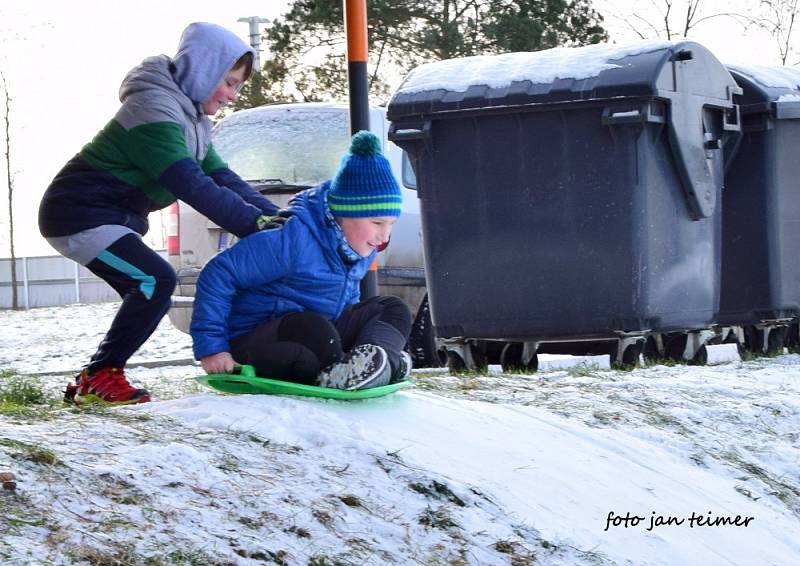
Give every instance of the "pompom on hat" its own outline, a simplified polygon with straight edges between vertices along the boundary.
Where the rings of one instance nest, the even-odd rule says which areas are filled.
[[[402,193],[399,185],[392,172],[388,160],[382,155],[380,142],[374,134],[368,131],[358,131],[352,138],[349,153],[342,158],[339,168],[331,183],[331,187],[328,196],[328,205],[333,215],[341,217],[358,217],[401,216]]]

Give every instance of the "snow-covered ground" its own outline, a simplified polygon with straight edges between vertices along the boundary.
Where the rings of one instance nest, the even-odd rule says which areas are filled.
[[[389,397],[352,403],[283,397],[220,395],[203,389],[193,379],[199,368],[189,364],[130,370],[131,380],[150,388],[156,401],[144,406],[86,411],[52,406],[34,414],[0,415],[0,470],[16,475],[17,490],[0,492],[0,563],[7,564],[539,564],[788,565],[800,563],[800,355],[703,367],[655,366],[627,372],[588,368],[554,369],[531,375],[505,375],[497,367],[484,376],[455,377],[445,372],[415,372],[416,387]],[[95,347],[116,305],[81,305],[20,312],[0,311],[0,384],[26,378],[56,398],[66,379],[60,372],[79,368]],[[136,360],[178,360],[191,357],[189,339],[165,322]]]

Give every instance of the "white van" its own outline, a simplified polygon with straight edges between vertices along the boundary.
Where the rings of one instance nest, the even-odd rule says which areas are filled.
[[[329,103],[296,103],[267,105],[237,112],[220,121],[213,130],[212,137],[216,150],[231,168],[279,206],[284,207],[295,193],[333,177],[349,145],[349,110],[347,104]],[[427,304],[418,200],[416,195],[414,174],[403,151],[387,139],[389,126],[383,108],[370,107],[370,128],[383,142],[383,151],[403,189],[403,213],[393,229],[390,245],[378,255],[378,293],[398,296],[406,302],[416,316],[409,347],[417,367],[439,365]],[[235,243],[234,237],[181,201],[170,208],[168,231],[168,253],[170,262],[177,272],[178,282],[169,314],[172,323],[182,331],[188,332],[197,276],[203,266],[213,255]]]

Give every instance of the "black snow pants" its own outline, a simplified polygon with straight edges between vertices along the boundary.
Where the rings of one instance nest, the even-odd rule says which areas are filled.
[[[87,367],[90,373],[106,367],[124,368],[128,360],[151,335],[170,307],[172,293],[176,283],[175,270],[135,234],[128,234],[117,240],[86,265],[89,270],[107,282],[122,297],[122,303],[109,329]]]
[[[320,370],[341,359],[344,353],[361,344],[372,344],[380,346],[386,350],[393,375],[400,366],[400,353],[406,344],[412,325],[410,310],[401,299],[391,296],[371,298],[349,307],[344,311],[338,320],[331,322],[321,315],[308,311],[288,314],[264,323],[248,333],[234,338],[231,342],[231,354],[238,363],[253,365],[259,376],[307,384],[313,384]]]

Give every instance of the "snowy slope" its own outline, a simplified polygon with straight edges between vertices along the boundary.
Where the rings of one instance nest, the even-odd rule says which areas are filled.
[[[0,494],[0,564],[96,563],[102,559],[124,563],[233,564],[334,564],[797,564],[800,554],[800,355],[785,356],[706,367],[656,366],[628,372],[605,370],[554,370],[531,375],[506,375],[495,370],[483,376],[455,377],[443,372],[415,373],[416,388],[386,398],[354,403],[265,396],[224,396],[202,390],[192,379],[196,367],[135,368],[130,377],[154,391],[158,401],[145,406],[86,412],[62,408],[44,411],[46,417],[0,417],[0,469],[17,475],[18,491]],[[47,356],[38,357],[47,371],[79,367],[98,334],[85,329],[102,327],[111,310],[106,306],[77,306],[26,312],[1,312],[0,370],[32,371],[31,355],[58,350],[57,343],[82,345],[53,364]],[[152,358],[177,359],[188,356],[186,337],[164,323],[150,346]],[[55,395],[65,377],[38,373],[30,378]],[[609,515],[643,517],[637,525],[608,524]],[[31,456],[34,447],[49,452],[56,463],[41,463]],[[739,524],[701,525],[695,517],[725,519]],[[658,515],[665,524],[647,528]]]

